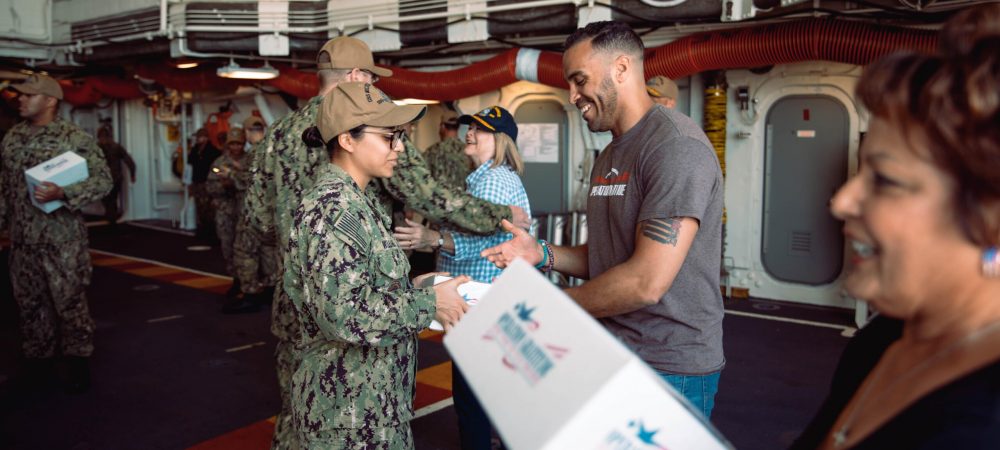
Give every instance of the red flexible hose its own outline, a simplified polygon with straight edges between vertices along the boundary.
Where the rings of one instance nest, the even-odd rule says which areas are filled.
[[[824,19],[808,19],[797,21],[694,34],[647,51],[645,62],[645,76],[664,75],[676,79],[707,70],[746,68],[805,61],[829,61],[863,65],[894,51],[908,49],[929,52],[936,48],[936,31],[881,26],[855,21]],[[456,100],[495,90],[515,82],[517,49],[511,49],[492,58],[456,70],[437,72],[422,72],[391,66],[395,76],[382,79],[377,85],[394,98],[415,98],[444,101]],[[219,79],[212,71],[181,72],[170,69],[139,66],[136,71],[141,77],[154,79],[168,87],[184,90],[198,90],[214,88],[234,88],[239,82]],[[281,77],[268,81],[270,85],[300,98],[313,97],[319,89],[315,75],[290,68],[281,68]],[[135,95],[132,90],[97,82],[92,86],[85,81],[83,88],[64,84],[69,103],[96,103],[97,91],[113,97]],[[540,52],[537,70],[539,83],[564,89],[569,87],[563,78],[561,53]]]
[[[937,37],[934,31],[879,26],[860,22],[812,19],[799,21],[722,31],[695,34],[651,50],[645,60],[645,76],[665,75],[671,78],[680,78],[708,70],[746,68],[805,61],[830,61],[863,65],[894,51],[908,49],[929,52],[935,48]]]
[[[397,98],[414,98],[447,101],[460,99],[499,89],[517,81],[515,74],[517,49],[512,49],[491,58],[459,69],[443,72],[420,72],[391,66],[393,73],[392,77],[382,79],[377,85],[390,96]]]
[[[280,70],[280,76],[267,81],[268,84],[284,92],[301,99],[306,99],[314,97],[319,92],[319,83],[315,74],[311,73],[303,72],[293,68],[280,65],[276,67]]]

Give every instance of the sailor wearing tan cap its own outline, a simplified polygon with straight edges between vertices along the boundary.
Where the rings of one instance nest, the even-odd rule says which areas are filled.
[[[254,115],[250,115],[242,122],[242,127],[246,136],[248,150],[263,140],[267,126],[265,121],[261,117]]]
[[[223,305],[222,312],[229,314],[259,312],[262,305],[270,303],[274,295],[275,284],[280,280],[281,274],[279,255],[275,240],[274,233],[261,233],[251,226],[248,214],[241,214],[237,219],[236,232],[233,248],[233,265],[241,292],[238,296]],[[260,116],[250,115],[243,122],[243,128],[246,134],[248,151],[243,164],[245,169],[237,180],[238,184],[242,183],[244,188],[249,185],[249,169],[252,165],[254,158],[259,158],[262,151],[260,145],[265,136],[266,124]]]
[[[89,388],[89,357],[93,351],[94,322],[90,315],[85,294],[92,271],[88,251],[87,234],[81,211],[82,207],[105,196],[112,189],[112,178],[106,161],[94,138],[73,124],[57,116],[58,102],[64,96],[57,81],[43,74],[33,74],[22,83],[10,87],[19,92],[20,114],[25,120],[11,128],[0,145],[0,229],[8,228],[11,243],[9,267],[13,290],[21,315],[22,347],[25,359],[22,380],[34,383],[52,379],[52,359],[60,353],[68,362],[66,388],[76,393]],[[74,152],[86,161],[89,178],[74,184],[62,186],[47,182],[37,186],[31,194],[40,203],[59,200],[65,205],[47,214],[30,202],[24,171],[69,151]]]
[[[212,205],[214,210],[216,230],[226,267],[227,274],[233,277],[233,283],[226,295],[231,298],[236,297],[240,292],[239,278],[235,278],[235,271],[233,261],[233,246],[238,218],[243,216],[242,209],[245,200],[246,184],[245,144],[246,140],[244,131],[240,128],[233,128],[228,131],[224,147],[224,153],[213,162],[206,181],[206,190],[212,198]]]
[[[646,89],[653,101],[668,108],[674,108],[676,105],[676,100],[679,92],[678,87],[674,81],[664,76],[656,76],[649,79],[646,84]]]
[[[318,54],[317,63],[320,92],[303,107],[275,123],[268,131],[262,144],[260,158],[254,158],[246,204],[246,211],[254,227],[262,233],[275,233],[280,251],[287,249],[293,213],[300,203],[304,192],[312,186],[323,168],[329,166],[326,149],[321,146],[311,147],[305,144],[300,137],[305,129],[314,126],[323,96],[343,82],[374,82],[379,77],[391,77],[391,71],[375,66],[371,52],[363,41],[350,37],[338,37],[327,42]],[[413,209],[434,220],[446,220],[468,230],[484,234],[498,228],[502,219],[507,218],[525,229],[530,225],[530,218],[519,208],[492,204],[457,190],[451,190],[439,185],[432,177],[419,151],[405,138],[405,151],[400,154],[392,177],[380,180],[377,185]],[[272,448],[296,448],[295,435],[288,432],[289,380],[300,360],[291,341],[300,334],[288,296],[283,291],[282,283],[277,284],[272,309],[272,331],[279,340],[276,353],[283,408],[277,419]]]
[[[311,187],[328,160],[325,149],[318,147],[309,147],[300,139],[304,130],[315,125],[322,97],[341,82],[373,82],[380,76],[391,76],[391,71],[375,66],[370,50],[364,42],[352,37],[337,37],[326,42],[317,55],[317,75],[320,86],[318,94],[296,111],[276,121],[266,133],[260,145],[260,154],[254,157],[244,210],[252,227],[262,235],[270,234],[275,236],[278,249],[283,252],[287,247],[292,215],[301,200],[303,193]],[[282,403],[282,408],[276,419],[271,449],[295,449],[301,448],[289,421],[289,381],[299,358],[290,341],[299,334],[292,315],[292,307],[279,282],[273,299],[271,332],[279,339],[276,349],[276,364]],[[238,308],[232,312],[244,312]]]
[[[413,449],[410,425],[416,368],[417,335],[435,319],[450,329],[468,308],[455,288],[469,279],[465,275],[432,287],[415,288],[408,278],[410,266],[406,255],[392,235],[390,213],[380,202],[371,181],[392,176],[404,147],[402,126],[423,116],[426,106],[397,106],[378,89],[368,83],[342,83],[324,97],[316,126],[303,135],[310,145],[325,148],[330,163],[295,212],[285,262],[284,287],[294,306],[300,332],[294,340],[302,359],[291,380],[293,423],[305,448],[366,448]],[[414,280],[418,285],[432,273]]]

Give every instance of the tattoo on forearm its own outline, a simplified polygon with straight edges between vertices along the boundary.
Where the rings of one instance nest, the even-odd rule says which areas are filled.
[[[676,247],[679,233],[682,223],[680,218],[672,218],[668,219],[650,219],[642,223],[642,234],[648,238],[663,244],[667,244]]]

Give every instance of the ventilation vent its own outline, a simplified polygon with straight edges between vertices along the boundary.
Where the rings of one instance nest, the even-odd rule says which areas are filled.
[[[812,232],[792,231],[790,239],[790,255],[810,255],[812,252]]]

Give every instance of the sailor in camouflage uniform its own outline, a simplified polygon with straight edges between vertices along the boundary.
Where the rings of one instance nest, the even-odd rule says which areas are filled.
[[[455,288],[469,277],[458,277],[435,287],[413,288],[408,278],[409,262],[390,231],[390,214],[379,201],[372,178],[390,176],[404,147],[402,125],[423,116],[425,106],[395,106],[388,97],[369,83],[341,83],[323,98],[317,124],[304,137],[314,145],[325,143],[333,162],[303,199],[295,213],[287,253],[284,286],[294,308],[299,333],[294,342],[302,360],[293,374],[291,392],[293,423],[302,445],[308,448],[383,449],[412,449],[413,443],[409,425],[415,388],[417,334],[437,318],[448,329],[460,319],[467,307]]]
[[[238,219],[233,249],[234,267],[242,294],[223,306],[222,312],[229,314],[255,312],[259,311],[262,304],[269,303],[274,296],[274,288],[281,276],[278,250],[276,246],[274,233],[260,233],[250,225],[249,214],[242,214]],[[250,115],[243,123],[249,149],[245,157],[244,166],[248,168],[252,166],[254,158],[259,156],[261,149],[261,143],[265,135],[266,125],[261,117]],[[249,170],[245,170],[246,176],[237,181],[249,186]]]
[[[465,190],[465,179],[473,170],[471,159],[464,152],[465,142],[458,138],[458,116],[454,111],[446,110],[442,115],[439,130],[440,141],[426,149],[424,156],[431,173],[435,180],[446,186],[459,190]]]
[[[303,132],[314,125],[323,96],[341,82],[375,82],[378,76],[391,76],[391,71],[376,66],[367,44],[353,37],[339,37],[326,42],[318,55],[318,75],[320,83],[320,93],[297,111],[279,120],[269,129],[261,146],[262,154],[254,159],[246,202],[246,210],[252,225],[258,232],[276,234],[278,249],[287,249],[293,214],[300,203],[304,192],[312,187],[319,174],[330,166],[325,147],[308,147],[301,138]],[[512,218],[515,224],[527,228],[531,221],[521,208],[495,205],[459,191],[451,191],[434,182],[419,151],[407,141],[392,177],[381,182],[381,186],[413,209],[437,220],[449,219],[459,228],[480,233],[493,232],[502,218]],[[290,301],[279,281],[276,288],[272,310],[272,332],[278,339],[276,358],[279,385],[282,398],[282,409],[276,420],[272,449],[299,448],[289,422],[289,381],[300,359],[290,341],[299,334]],[[283,267],[287,254],[282,254]]]
[[[233,262],[233,245],[235,238],[237,220],[241,217],[246,191],[245,137],[242,128],[234,128],[228,131],[225,145],[226,151],[213,162],[206,181],[206,190],[212,197],[215,214],[216,231],[220,241],[220,245],[226,265],[227,274],[234,277],[233,285],[228,295],[233,296],[239,293],[239,279],[235,277],[235,272]]]
[[[111,175],[101,150],[94,139],[73,124],[57,116],[58,101],[62,98],[62,91],[55,79],[34,73],[23,84],[11,86],[20,92],[20,114],[26,121],[16,124],[6,135],[0,145],[0,230],[9,226],[11,245],[9,264],[13,291],[21,313],[22,344],[28,376],[48,370],[59,346],[69,365],[67,389],[77,392],[86,390],[90,383],[88,359],[93,351],[94,322],[90,315],[85,294],[92,272],[88,250],[87,231],[80,211],[83,206],[104,197],[112,188]],[[46,182],[29,192],[25,177],[25,170],[71,150],[85,159],[89,177],[83,181],[62,187]],[[65,205],[47,214],[31,203],[31,195],[40,203],[61,200]]]

